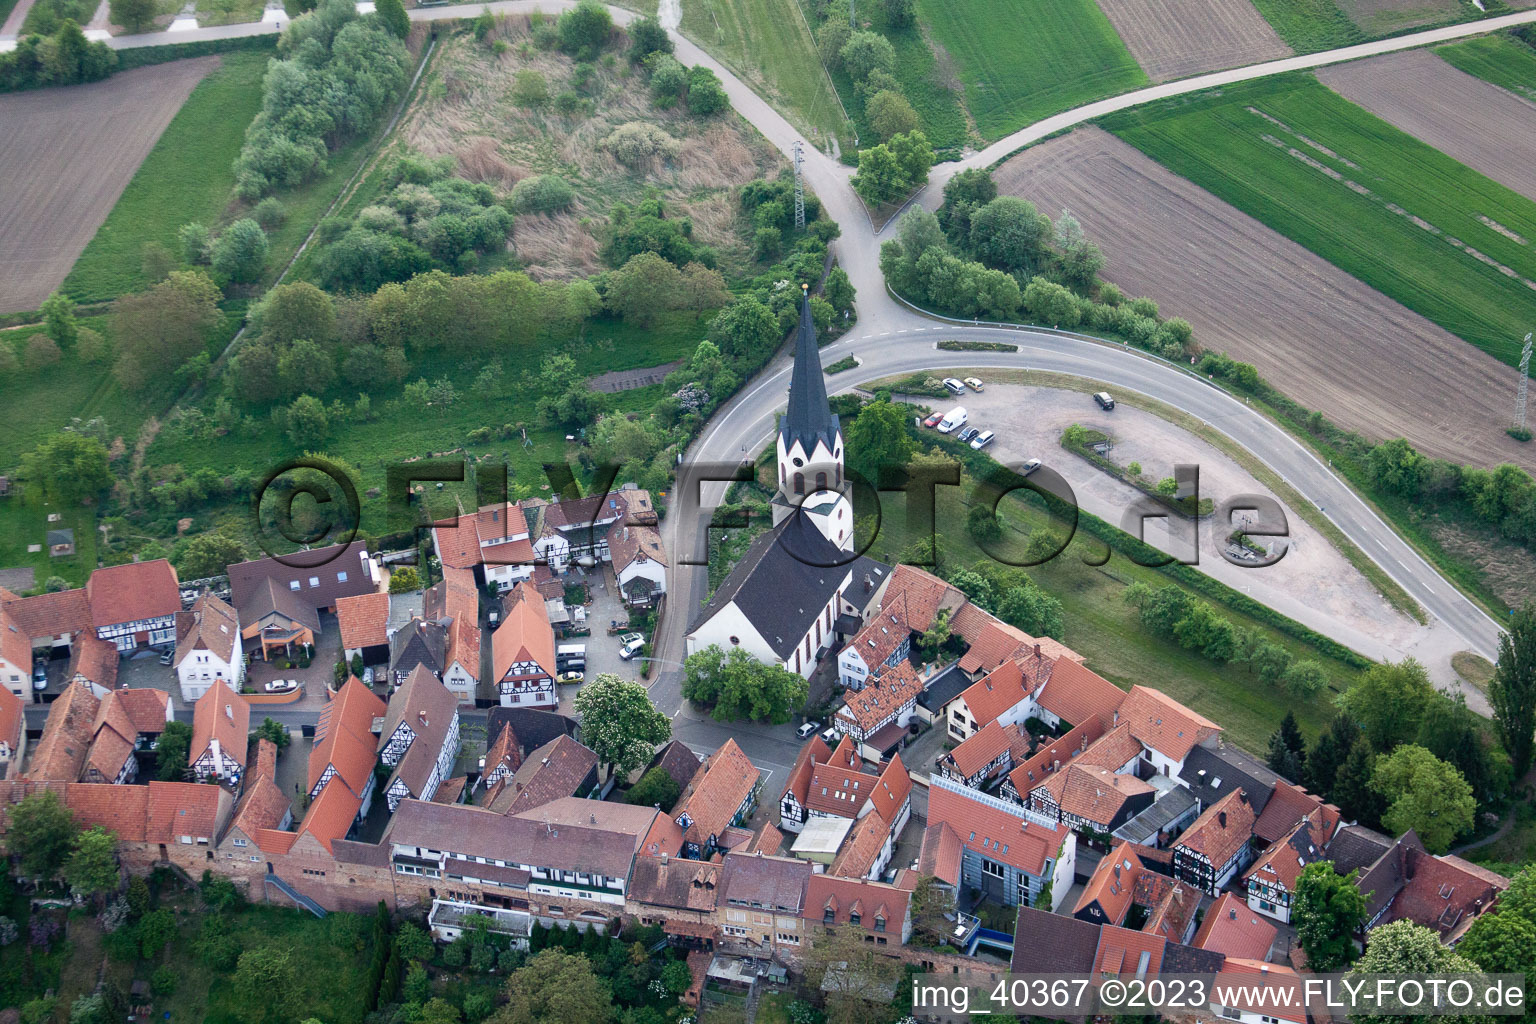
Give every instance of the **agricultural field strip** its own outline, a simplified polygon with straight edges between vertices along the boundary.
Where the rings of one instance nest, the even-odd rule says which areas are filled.
[[[1318,71],[1319,80],[1339,94],[1432,147],[1531,199],[1536,200],[1536,104],[1455,68],[1434,51],[1416,49]],[[1519,244],[1528,245],[1527,239],[1480,213],[1477,219]],[[1536,50],[1527,51],[1536,59]]]
[[[1162,82],[1203,72],[1281,58],[1292,52],[1248,0],[1098,0],[1099,5],[1133,56],[1154,82]]]
[[[0,179],[13,184],[0,194],[0,265],[7,269],[0,277],[0,313],[33,310],[57,287],[104,222],[137,169],[198,82],[217,66],[218,58],[208,57],[128,71],[103,82],[10,95],[0,100]]]
[[[1113,256],[1103,275],[1131,294],[1149,295],[1191,322],[1203,344],[1254,364],[1278,388],[1307,405],[1328,409],[1336,423],[1374,436],[1406,436],[1421,450],[1460,461],[1531,460],[1528,449],[1503,435],[1504,410],[1465,401],[1464,396],[1507,386],[1508,371],[1501,364],[1248,215],[1223,202],[1100,128],[1086,127],[1019,153],[994,172],[1000,191],[1032,200],[1049,214],[1068,206]],[[1360,386],[1359,381],[1394,381],[1391,390]]]

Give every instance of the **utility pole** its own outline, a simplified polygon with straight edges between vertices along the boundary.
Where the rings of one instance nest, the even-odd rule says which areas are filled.
[[[803,167],[805,167],[805,155],[800,147],[800,141],[798,137],[794,142],[794,228],[799,232],[805,231],[805,178],[803,178]]]
[[[1519,367],[1519,375],[1515,424],[1517,430],[1525,430],[1529,379],[1529,369],[1533,351],[1532,333],[1528,333],[1525,337]]]

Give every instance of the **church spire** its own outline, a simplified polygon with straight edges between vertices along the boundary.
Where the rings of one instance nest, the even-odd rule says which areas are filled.
[[[781,423],[781,439],[786,450],[792,448],[797,440],[807,454],[814,452],[818,442],[824,444],[828,452],[834,451],[839,430],[839,420],[830,410],[811,311],[807,285],[802,285],[802,298],[796,340],[795,358],[786,412]]]

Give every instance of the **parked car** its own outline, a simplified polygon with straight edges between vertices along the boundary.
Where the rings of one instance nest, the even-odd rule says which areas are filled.
[[[965,384],[957,378],[944,378],[942,382],[944,387],[952,393],[957,395],[962,394],[967,390]]]
[[[558,682],[562,684],[567,684],[580,683],[584,678],[584,672],[580,671],[567,671],[561,673],[558,678]]]
[[[964,379],[964,383],[972,390],[978,392],[984,391],[984,386],[982,381],[975,377],[969,377]]]
[[[34,665],[32,673],[33,690],[42,690],[46,688],[48,682],[47,678],[46,661],[36,661]]]
[[[943,414],[935,412],[923,421],[925,427],[932,428],[937,427],[940,422],[943,418]]]
[[[1103,409],[1107,411],[1115,409],[1115,399],[1107,392],[1101,392],[1095,393],[1093,397],[1096,403]]]
[[[967,410],[962,406],[957,406],[946,414],[937,426],[938,432],[947,434],[965,426],[968,418]]]
[[[291,679],[286,680],[275,680],[267,682],[263,688],[264,692],[269,693],[278,693],[287,692],[298,687],[298,681]]]
[[[967,428],[959,434],[957,439],[963,443],[967,443],[980,433],[979,428]]]
[[[173,648],[162,651],[158,659],[159,665],[168,666],[172,665],[175,659],[175,650]]]
[[[371,687],[374,683],[374,667],[365,667],[361,680],[365,685]]]
[[[624,644],[619,651],[619,655],[621,659],[627,661],[632,659],[642,651],[646,643],[639,634],[630,634],[636,638]]]
[[[1026,477],[1039,469],[1042,463],[1040,459],[1034,458],[1026,461],[1022,468],[1022,475]]]
[[[980,450],[991,444],[995,437],[995,432],[987,429],[970,442],[970,446],[976,450]]]
[[[621,646],[626,646],[637,643],[643,643],[644,639],[642,634],[638,632],[629,632],[619,636],[618,640]]]
[[[797,731],[797,736],[801,739],[806,739],[814,733],[820,728],[820,722],[810,721],[802,725]]]

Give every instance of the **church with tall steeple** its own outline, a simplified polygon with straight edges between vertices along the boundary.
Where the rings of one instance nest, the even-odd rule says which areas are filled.
[[[810,519],[820,532],[843,551],[853,551],[853,510],[844,491],[844,448],[839,419],[830,409],[807,290],[802,297],[794,363],[786,410],[781,419],[777,437],[777,465],[778,487],[772,504],[775,526],[799,510]]]
[[[877,608],[890,568],[870,558],[854,555],[853,509],[846,491],[843,437],[838,417],[831,412],[807,290],[802,296],[788,401],[776,435],[777,490],[772,501],[773,528],[755,538],[746,552],[688,628],[686,643],[690,655],[714,644],[727,651],[741,646],[759,659],[808,676],[827,649],[863,626],[866,609]]]

